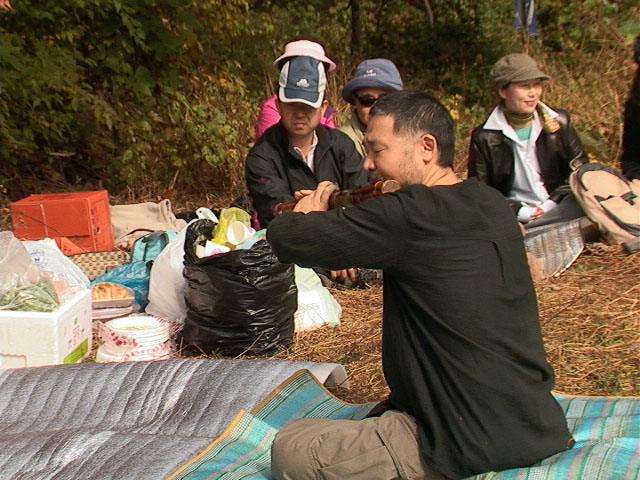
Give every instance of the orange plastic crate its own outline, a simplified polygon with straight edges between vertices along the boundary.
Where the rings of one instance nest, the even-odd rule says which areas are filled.
[[[25,240],[38,240],[52,237],[65,255],[97,251],[112,251],[114,247],[109,206],[108,192],[104,190],[93,191],[44,194],[34,194],[15,202],[10,205],[14,234],[17,238]]]

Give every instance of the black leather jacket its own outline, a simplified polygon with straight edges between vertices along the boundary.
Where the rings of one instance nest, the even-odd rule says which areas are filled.
[[[582,144],[570,122],[568,111],[554,109],[559,115],[555,118],[559,123],[561,127],[556,133],[549,133],[542,131],[536,142],[536,150],[540,167],[542,180],[551,199],[557,202],[569,192],[568,181],[571,171],[570,162],[575,159],[585,164],[588,159],[582,148]],[[503,135],[502,131],[483,129],[486,119],[482,125],[474,129],[472,133],[468,167],[468,177],[476,176],[482,181],[495,188],[507,197],[511,190],[514,178],[514,158],[512,141]],[[521,208],[520,202],[508,200],[515,213]]]
[[[625,104],[624,117],[623,142],[623,153],[621,159],[623,174],[630,179],[640,179],[640,61],[637,68],[632,86],[631,94]],[[636,42],[640,45],[640,34]]]

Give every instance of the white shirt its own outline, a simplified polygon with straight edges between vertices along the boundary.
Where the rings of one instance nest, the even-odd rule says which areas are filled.
[[[307,156],[305,156],[300,148],[293,146],[294,149],[300,156],[310,168],[313,173],[314,171],[314,153],[318,143],[318,138],[316,133],[314,129],[313,134],[312,142]]]
[[[514,180],[511,190],[508,195],[509,199],[520,202],[522,206],[518,213],[518,220],[527,222],[531,220],[531,214],[539,206],[545,213],[553,209],[557,204],[551,200],[542,180],[536,149],[536,141],[543,129],[541,120],[537,111],[533,112],[534,117],[532,123],[531,133],[528,140],[520,140],[512,126],[507,121],[500,105],[494,109],[484,125],[484,129],[500,130],[504,136],[512,140],[514,159]],[[557,117],[558,113],[539,101],[539,105],[547,111],[551,117]]]

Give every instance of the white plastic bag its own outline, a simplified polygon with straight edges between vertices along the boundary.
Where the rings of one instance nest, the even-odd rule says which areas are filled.
[[[51,280],[52,274],[39,269],[34,263],[22,242],[15,238],[11,231],[0,232],[0,310],[12,310],[46,312],[54,311],[59,307],[61,300]]]
[[[26,248],[21,241],[17,239],[11,231],[2,231],[0,234],[0,296],[7,291],[12,289],[19,285],[29,283],[35,282],[43,276],[33,262]]]
[[[184,297],[185,280],[182,273],[184,266],[183,260],[184,256],[184,244],[187,227],[184,227],[156,257],[151,268],[149,291],[148,297],[149,302],[144,311],[161,319],[183,323],[185,318],[187,309]]]
[[[300,331],[313,330],[322,327],[323,325],[336,326],[340,324],[340,318],[342,311],[341,307],[329,291],[323,286],[319,277],[312,269],[300,267],[295,265],[295,279],[298,290],[298,308],[294,316],[295,324],[295,331]]]
[[[89,287],[90,281],[83,271],[70,259],[62,253],[54,240],[50,238],[34,241],[25,240],[21,241],[29,253],[36,266],[42,270],[53,273],[53,280],[64,281],[70,285],[80,285],[86,288]]]

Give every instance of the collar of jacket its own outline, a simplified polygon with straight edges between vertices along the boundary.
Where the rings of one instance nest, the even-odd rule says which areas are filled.
[[[287,154],[291,155],[299,161],[304,162],[290,144],[285,130],[281,122],[279,122],[269,129],[265,134],[270,133],[273,135],[274,143],[283,159]],[[318,125],[315,131],[318,138],[318,142],[314,154],[314,164],[316,167],[324,157],[327,151],[331,148],[332,142],[332,138],[330,134],[329,128],[323,125]],[[272,133],[268,131],[272,129]]]
[[[352,115],[349,121],[349,125],[350,125],[356,130],[357,130],[362,133],[363,137],[366,132],[366,126],[362,123],[357,114],[354,109],[354,111],[352,111]]]

